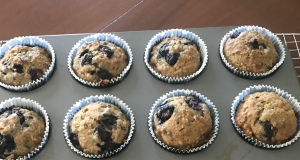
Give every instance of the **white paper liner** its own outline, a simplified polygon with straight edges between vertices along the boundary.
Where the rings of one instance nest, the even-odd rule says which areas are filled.
[[[196,152],[204,149],[208,147],[211,145],[218,135],[220,122],[219,121],[219,115],[217,109],[213,103],[208,99],[204,96],[197,92],[192,90],[185,90],[181,89],[183,90],[174,90],[161,96],[153,105],[150,111],[148,118],[148,128],[152,137],[157,144],[169,151],[176,153],[187,154]],[[211,116],[212,120],[212,125],[213,134],[209,141],[206,143],[201,145],[201,146],[186,150],[182,150],[172,147],[169,146],[165,144],[157,138],[154,132],[153,127],[153,121],[156,108],[161,104],[167,99],[171,97],[175,97],[176,96],[194,96],[198,97],[201,101],[202,103],[206,104],[210,111]]]
[[[0,103],[0,114],[1,114],[14,105],[14,106],[19,107],[33,111],[37,113],[44,119],[45,123],[45,129],[43,138],[39,146],[25,156],[19,159],[20,160],[26,160],[31,158],[38,154],[38,153],[42,151],[43,148],[46,144],[47,143],[50,132],[50,119],[46,111],[41,105],[36,102],[32,100],[18,97],[16,98],[11,98]]]
[[[122,101],[118,98],[115,97],[111,95],[99,95],[94,96],[91,96],[81,100],[73,105],[65,117],[63,125],[63,131],[65,139],[68,145],[73,151],[82,156],[88,158],[105,158],[110,157],[118,153],[128,145],[132,138],[134,132],[135,126],[135,120],[134,115],[129,107]],[[87,154],[77,149],[72,143],[69,138],[70,132],[69,123],[73,118],[74,115],[83,107],[88,104],[94,102],[98,102],[96,101],[100,101],[112,104],[118,107],[126,116],[130,122],[130,128],[128,136],[125,142],[118,148],[112,151],[106,153],[94,155],[92,154]]]
[[[6,51],[7,51],[11,48],[18,45],[25,45],[38,46],[45,49],[47,51],[51,58],[51,62],[50,66],[43,76],[43,77],[39,78],[41,79],[35,80],[25,85],[19,86],[8,85],[4,83],[0,82],[0,86],[1,86],[11,91],[29,91],[35,89],[39,87],[45,83],[49,80],[54,71],[55,64],[56,62],[55,53],[52,47],[48,42],[41,38],[34,36],[27,36],[23,37],[17,37],[10,40],[3,45],[0,49],[0,59],[3,58],[4,55]]]
[[[284,47],[280,39],[273,33],[267,29],[261,27],[255,26],[241,26],[230,31],[229,33],[225,34],[220,43],[219,50],[220,55],[224,65],[229,71],[238,76],[249,79],[259,79],[264,78],[270,75],[276,71],[282,64],[284,62],[285,56],[286,55]],[[224,46],[227,41],[233,33],[240,32],[249,31],[256,31],[262,34],[267,36],[271,39],[276,50],[279,56],[279,60],[278,61],[272,68],[272,69],[265,73],[260,73],[246,72],[234,67],[228,62],[223,52]]]
[[[171,83],[185,83],[190,81],[195,78],[203,71],[206,66],[208,62],[208,54],[207,47],[203,40],[200,37],[193,33],[189,31],[181,29],[172,29],[164,31],[163,31],[157,34],[148,42],[144,55],[144,62],[149,71],[157,78],[162,81],[164,82]],[[194,42],[199,48],[198,52],[199,50],[201,57],[201,65],[199,69],[194,73],[191,75],[184,77],[170,77],[162,75],[157,72],[150,66],[149,61],[149,56],[151,52],[152,47],[154,46],[164,39],[167,38],[174,37],[172,36],[177,36],[181,38],[185,38]]]
[[[234,127],[238,133],[239,134],[240,134],[242,138],[251,144],[255,146],[260,148],[271,149],[277,149],[289,146],[298,140],[298,139],[300,135],[300,120],[298,116],[297,115],[300,115],[300,104],[296,99],[286,92],[278,88],[272,86],[266,85],[255,85],[247,88],[240,93],[235,99],[232,104],[231,111],[231,120]],[[256,92],[273,92],[277,94],[287,100],[293,108],[294,112],[296,113],[297,119],[297,123],[298,125],[296,134],[288,141],[282,144],[274,145],[264,143],[252,137],[250,137],[244,134],[241,128],[236,124],[235,119],[235,114],[237,109],[239,105],[247,95],[255,93]]]
[[[133,57],[132,52],[129,46],[126,41],[115,35],[108,33],[98,33],[86,37],[82,39],[75,44],[71,50],[69,54],[67,64],[68,62],[68,67],[69,71],[74,78],[81,83],[85,85],[90,87],[101,88],[112,86],[122,81],[128,73],[131,68],[133,61]],[[81,78],[77,76],[72,67],[73,65],[73,60],[79,47],[83,45],[88,42],[94,41],[96,40],[103,41],[107,41],[113,43],[118,46],[122,48],[127,56],[128,60],[128,64],[119,76],[115,77],[115,79],[111,79],[109,83],[107,84],[91,82],[86,81]]]

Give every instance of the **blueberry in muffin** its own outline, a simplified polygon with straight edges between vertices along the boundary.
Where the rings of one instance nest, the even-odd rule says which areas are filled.
[[[44,135],[45,127],[45,123],[43,118],[35,112],[19,107],[15,106],[11,106],[10,109],[5,110],[0,116],[0,158],[7,159],[15,159],[20,158],[35,150],[41,143]]]
[[[178,36],[172,36],[174,37],[164,39],[152,48],[152,50],[149,56],[150,57],[149,62],[150,66],[158,73],[168,77],[183,77],[191,75],[199,69],[201,65],[201,56],[198,50],[198,46],[194,42],[184,38],[176,37]]]
[[[238,69],[242,71],[256,73],[265,73],[272,69],[274,65],[278,62],[279,56],[275,48],[271,39],[267,36],[263,34],[256,31],[248,31],[240,32],[236,31],[231,34],[229,38],[226,42],[224,46],[224,55],[229,64]]]
[[[91,41],[93,42],[88,42],[83,45],[79,47],[73,60],[73,65],[72,67],[76,75],[80,78],[86,81],[91,82],[103,84],[108,84],[111,80],[116,78],[121,74],[128,64],[128,58],[126,54],[122,48],[112,43],[105,41]]]
[[[245,97],[238,107],[235,115],[235,119],[236,123],[243,131],[243,133],[249,137],[252,137],[262,142],[269,144],[281,144],[287,141],[296,133],[297,129],[297,118],[293,109],[289,102],[285,99],[273,92],[256,92]]]
[[[88,104],[82,108],[76,113],[72,119],[69,124],[70,129],[70,133],[69,138],[74,146],[81,151],[87,154],[92,154],[94,155],[106,153],[114,150],[121,146],[126,140],[129,133],[130,122],[124,113],[117,107],[115,105],[98,101],[100,102],[93,102]]]
[[[8,85],[19,86],[25,85],[37,80],[43,77],[43,76],[49,68],[51,64],[51,57],[49,53],[43,48],[36,46],[22,45],[18,45],[11,48],[5,52],[3,57],[0,60],[0,81]]]
[[[153,120],[153,128],[155,136],[166,145],[182,150],[186,150],[201,146],[203,144],[209,141],[212,135],[212,120],[209,108],[207,107],[205,103],[202,103],[200,99],[194,96],[179,96],[177,97],[172,97],[167,99],[161,104],[157,107],[154,113]]]

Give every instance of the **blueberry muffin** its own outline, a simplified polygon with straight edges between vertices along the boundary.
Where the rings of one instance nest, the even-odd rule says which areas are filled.
[[[157,72],[162,75],[169,77],[185,77],[193,74],[200,68],[201,64],[201,56],[199,52],[195,43],[187,39],[178,37],[174,35],[173,37],[164,39],[152,48],[150,55],[150,59],[149,63],[152,68]]]
[[[297,127],[297,119],[294,111],[292,107],[287,100],[273,92],[257,92],[246,96],[245,98],[238,107],[235,115],[235,119],[236,123],[242,130],[245,135],[252,137],[262,142],[269,144],[281,144],[287,141],[296,133]]]
[[[73,69],[76,75],[80,78],[86,81],[91,82],[103,84],[107,84],[113,79],[115,79],[121,74],[128,64],[128,58],[126,54],[122,48],[112,43],[105,41],[91,41],[93,42],[88,42],[83,45],[79,47],[73,60]]]
[[[272,69],[272,68],[278,61],[278,54],[273,44],[271,39],[267,36],[255,31],[246,31],[241,33],[237,32],[233,33],[227,41],[224,46],[224,55],[228,62],[230,64],[234,67],[242,71],[256,73],[265,73]]]
[[[192,96],[180,96],[166,99],[161,105],[156,108],[153,118],[153,127],[154,133],[158,139],[168,146],[176,148],[182,150],[186,150],[194,148],[199,146],[209,141],[212,135],[212,120],[209,108],[196,97]]]
[[[112,104],[104,103],[106,102],[93,102],[88,104],[82,108],[76,113],[72,119],[69,124],[70,129],[70,133],[69,137],[73,145],[78,149],[82,151],[87,154],[92,154],[94,155],[101,154],[112,151],[116,149],[126,141],[129,132],[130,122],[127,118],[125,114],[117,107]]]
[[[19,86],[25,85],[30,83],[41,78],[49,68],[51,63],[51,57],[47,51],[43,48],[36,46],[26,46],[18,45],[9,49],[0,60],[0,78],[1,82],[8,85]]]
[[[44,119],[35,112],[19,107],[13,106],[4,112],[0,116],[0,158],[7,159],[15,159],[20,158],[35,150],[41,143],[44,135],[45,129],[45,124]]]

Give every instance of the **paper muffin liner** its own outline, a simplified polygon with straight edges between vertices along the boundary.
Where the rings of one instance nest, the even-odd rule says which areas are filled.
[[[126,41],[119,37],[115,35],[108,33],[98,33],[86,37],[77,42],[70,51],[67,62],[68,64],[68,69],[72,76],[78,81],[84,85],[90,87],[100,88],[104,88],[112,86],[122,81],[128,73],[130,71],[133,61],[133,55],[131,50],[129,46]],[[95,41],[97,40],[110,42],[122,48],[127,56],[128,60],[128,64],[124,69],[121,74],[116,77],[114,78],[116,79],[111,79],[109,83],[107,84],[98,83],[86,81],[81,78],[77,76],[72,67],[73,63],[73,60],[79,47],[83,45],[88,42]]]
[[[188,154],[203,150],[211,145],[216,138],[218,134],[220,125],[219,119],[219,115],[217,109],[213,103],[209,99],[197,92],[192,90],[185,90],[181,89],[183,90],[174,90],[161,96],[153,105],[150,111],[148,118],[148,128],[152,137],[156,143],[165,149],[172,152],[177,153],[184,154]],[[200,145],[202,146],[195,147],[191,149],[186,150],[182,150],[177,148],[171,147],[165,144],[157,138],[154,132],[153,127],[153,121],[156,108],[161,104],[167,99],[172,97],[176,97],[177,96],[194,96],[198,97],[201,101],[202,103],[206,104],[210,111],[211,116],[212,120],[212,128],[213,134],[212,136],[207,143]]]
[[[38,154],[38,153],[42,151],[48,140],[50,132],[50,119],[46,111],[41,105],[36,102],[32,100],[18,97],[14,98],[11,98],[0,103],[0,114],[4,113],[6,110],[12,108],[13,105],[17,107],[19,107],[33,111],[37,113],[44,119],[45,123],[45,129],[43,138],[41,142],[37,148],[35,148],[35,150],[20,158],[18,159],[21,160],[26,160],[31,158]]]
[[[97,95],[93,96],[87,97],[74,104],[69,110],[66,116],[65,117],[63,125],[63,131],[65,139],[67,144],[71,149],[72,150],[81,156],[88,158],[105,158],[110,157],[118,153],[126,147],[130,142],[134,133],[135,127],[135,120],[134,115],[129,107],[122,101],[118,98],[115,97],[111,95]],[[118,148],[112,151],[106,153],[93,155],[95,154],[87,154],[82,151],[81,151],[74,146],[69,138],[70,132],[69,122],[73,119],[74,115],[83,107],[90,103],[95,102],[97,102],[100,101],[115,105],[116,106],[124,113],[130,122],[130,128],[129,133],[125,142]]]
[[[160,32],[153,37],[148,43],[144,54],[144,62],[149,71],[157,78],[162,81],[164,82],[171,83],[185,83],[190,81],[199,76],[206,66],[208,62],[208,54],[207,47],[205,43],[200,37],[193,33],[189,31],[181,29],[169,29],[171,30],[167,30]],[[200,53],[201,57],[201,65],[199,69],[194,73],[191,75],[184,77],[171,77],[165,76],[159,73],[152,68],[149,63],[150,55],[152,51],[152,47],[156,45],[164,39],[167,38],[174,37],[172,36],[177,36],[181,38],[185,38],[191,41],[195,42]]]
[[[300,120],[298,115],[300,115],[300,105],[298,101],[293,97],[285,91],[275,87],[267,85],[255,85],[247,88],[240,93],[235,99],[232,104],[231,111],[231,120],[233,125],[237,132],[244,140],[253,145],[260,148],[269,149],[277,149],[289,146],[296,142],[298,139],[300,135]],[[288,101],[292,107],[295,113],[297,118],[297,122],[298,126],[297,127],[297,131],[293,137],[291,139],[284,143],[276,145],[267,144],[260,141],[252,137],[250,137],[244,134],[241,128],[236,124],[235,119],[235,114],[239,105],[244,99],[247,95],[255,93],[256,92],[274,92]]]
[[[281,41],[276,35],[267,29],[261,27],[255,26],[242,26],[232,30],[226,34],[225,34],[220,43],[219,50],[220,55],[223,63],[228,70],[234,74],[240,77],[248,79],[261,79],[266,77],[270,75],[276,71],[282,64],[284,61],[286,53],[282,42]],[[263,73],[256,73],[243,71],[231,65],[227,60],[224,54],[224,46],[227,41],[233,33],[241,32],[245,32],[246,31],[256,31],[264,35],[269,37],[273,43],[274,46],[278,54],[278,61],[272,68],[272,69],[267,72]]]
[[[38,46],[45,49],[50,56],[51,58],[51,63],[48,69],[40,79],[36,80],[33,81],[25,85],[19,86],[8,85],[2,82],[0,82],[0,86],[1,86],[11,91],[29,91],[37,88],[44,84],[49,80],[52,75],[54,71],[56,60],[56,56],[54,51],[51,45],[45,40],[41,38],[34,36],[26,36],[22,37],[17,37],[10,40],[3,45],[0,49],[0,59],[4,57],[5,52],[9,50],[11,48],[18,45],[23,45]]]

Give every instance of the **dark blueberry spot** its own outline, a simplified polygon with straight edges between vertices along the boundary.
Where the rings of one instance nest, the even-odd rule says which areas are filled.
[[[237,32],[239,31],[235,32],[232,34],[231,34],[230,38],[234,39],[238,37],[239,36],[241,32]]]
[[[92,52],[87,52],[89,53],[85,53],[83,56],[81,63],[81,65],[85,65],[92,64],[92,60],[93,56]]]
[[[185,43],[183,44],[185,45],[187,45],[192,46],[197,44],[192,41],[190,41]]]
[[[95,71],[90,71],[90,74],[93,75],[97,72]]]
[[[101,140],[102,141],[104,142],[104,145],[101,146],[101,152],[110,151],[114,149],[114,145],[111,137],[112,133],[103,129],[103,128],[99,126],[97,129],[97,132],[98,136]]]
[[[102,123],[100,124],[105,126],[103,127],[105,127],[109,130],[113,130],[111,129],[116,127],[116,125],[117,117],[116,117],[112,115],[104,115],[102,118],[100,123]]]
[[[201,100],[197,97],[193,97],[193,99],[186,100],[186,104],[187,103],[189,107],[197,111],[200,111],[202,114],[203,116],[204,109],[202,103],[201,105]]]
[[[24,123],[25,119],[23,114],[20,110],[16,109],[9,109],[7,114],[6,117],[7,117],[13,114],[17,114],[18,117],[21,125]],[[14,107],[13,105],[12,108]]]
[[[23,66],[18,64],[14,64],[13,68],[15,72],[22,73],[23,73]]]
[[[166,57],[166,61],[169,65],[173,66],[177,61],[180,55],[179,53],[167,53]]]
[[[69,136],[69,138],[71,142],[74,146],[77,145],[79,145],[78,135],[76,133],[72,133],[72,131]]]
[[[111,142],[111,138],[112,140],[111,135],[112,135],[111,132],[107,131],[100,126],[97,128],[97,131],[99,132],[97,132],[100,139],[106,143],[107,142]]]
[[[111,133],[113,128],[116,128],[117,119],[118,118],[112,115],[103,115],[103,116],[99,122],[98,120],[99,125],[96,130],[95,132],[102,141],[106,143],[105,144],[98,147],[101,147],[101,152],[110,151],[115,149],[116,147],[112,140],[112,133]]]
[[[161,124],[168,120],[172,115],[174,111],[174,107],[169,105],[169,103],[165,104],[158,106],[156,113],[156,116],[159,120],[159,124]]]
[[[15,149],[16,146],[13,138],[11,135],[4,135],[0,134],[0,154],[3,154],[5,152],[10,152],[14,149]]]
[[[268,121],[264,121],[266,122],[260,122],[260,123],[263,127],[265,132],[264,136],[266,137],[269,142],[276,133],[276,131],[277,129],[273,127],[273,125]]]
[[[159,60],[163,57],[159,54],[157,56],[158,61]]]
[[[99,78],[104,79],[109,79],[109,80],[113,78],[113,76],[105,69],[99,69],[101,70],[97,71],[97,73],[96,73]]]
[[[254,41],[249,43],[249,47],[252,49],[259,49],[259,44],[256,38]]]
[[[99,51],[100,49],[100,52],[105,54],[108,58],[111,58],[114,52],[107,46],[100,46]]]
[[[261,44],[260,45],[265,49],[266,49],[266,45],[263,43]]]
[[[5,61],[1,63],[3,64],[5,68],[8,68],[10,66],[10,62],[9,61]]]
[[[87,49],[85,50],[80,54],[79,58],[80,58],[86,54],[89,53],[89,50]]]
[[[169,51],[168,46],[169,48],[169,43],[164,43],[166,44],[163,44],[159,50],[159,55],[160,53],[161,57],[165,57]]]
[[[24,116],[25,120],[29,119],[33,119],[33,117],[31,116]]]
[[[31,76],[31,80],[34,80],[32,81],[39,79],[43,76],[43,71],[40,69],[33,69],[29,71],[29,73]]]

